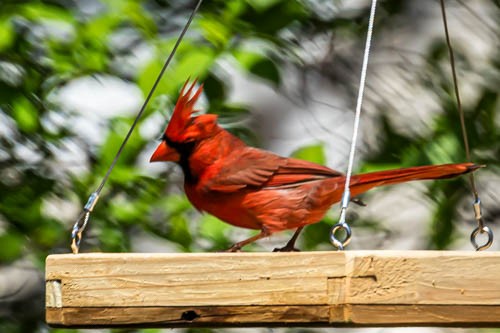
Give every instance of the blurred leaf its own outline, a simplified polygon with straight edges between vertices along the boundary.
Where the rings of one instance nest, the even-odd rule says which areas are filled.
[[[102,167],[107,169],[107,168],[111,163],[115,156],[120,146],[124,140],[132,124],[132,119],[120,117],[118,117],[111,120],[110,125],[110,131],[109,131],[105,141],[100,148],[99,161]],[[138,131],[134,131],[127,143],[127,147],[123,150],[119,160],[119,164],[128,164],[127,168],[124,166],[121,172],[124,172],[123,177],[131,176],[133,169],[130,165],[135,161],[138,152],[144,147],[145,143]],[[115,173],[119,173],[120,171],[114,171]]]
[[[25,132],[32,133],[38,129],[39,121],[38,117],[38,113],[34,105],[25,97],[21,96],[14,101],[12,107],[12,116],[21,130]]]
[[[208,214],[204,214],[201,219],[200,228],[200,235],[204,238],[211,239],[214,243],[215,249],[223,249],[227,248],[231,245],[225,233],[230,227],[228,224],[223,222],[217,218],[213,216]]]
[[[498,104],[499,96],[498,91],[494,92],[488,88],[486,88],[477,103],[474,109],[474,113],[473,117],[479,120],[476,125],[476,129],[478,136],[485,139],[490,142],[492,141],[496,141],[496,136],[500,134],[495,126],[496,122],[495,118],[497,117],[496,112]],[[482,142],[478,137],[477,139],[473,141],[471,139],[471,145],[475,147]]]
[[[203,85],[204,89],[203,90],[209,101],[211,105],[215,103],[218,104],[227,97],[226,94],[226,88],[224,82],[212,74],[209,74],[205,80],[204,79]]]
[[[169,223],[171,229],[170,230],[169,238],[179,244],[183,246],[185,251],[189,251],[192,242],[191,231],[189,227],[187,219],[181,215],[177,215],[175,216],[171,216],[167,223]]]
[[[322,221],[306,227],[303,232],[300,238],[300,242],[302,243],[302,250],[313,250],[317,248],[319,244],[325,243],[329,242],[330,229],[337,221],[325,217]]]
[[[144,95],[148,94],[152,87],[161,70],[162,66],[159,59],[155,59],[145,66],[140,74],[137,82],[139,87]],[[176,85],[169,80],[161,80],[158,85],[156,89],[156,95],[167,94],[173,93],[173,91]]]
[[[253,30],[268,35],[273,35],[278,33],[279,31],[293,22],[299,21],[307,18],[308,14],[307,9],[300,1],[296,0],[281,1],[263,0],[253,0],[254,5],[258,7],[249,7],[254,10],[249,10],[240,17],[249,23],[253,23]]]
[[[431,162],[431,164],[442,164],[451,163],[457,160],[457,152],[463,153],[461,145],[456,136],[452,134],[446,134],[438,137],[430,142],[426,150],[426,154]]]
[[[184,195],[171,195],[167,197],[165,197],[162,201],[161,206],[170,216],[179,215],[187,211],[191,208],[191,205],[187,199]]]
[[[386,170],[397,169],[401,168],[401,164],[399,163],[363,163],[362,167],[359,169],[359,173],[367,173],[381,171]]]
[[[107,66],[108,59],[102,51],[97,50],[93,50],[89,48],[86,51],[78,52],[76,59],[77,63],[81,64],[82,68],[85,69],[85,72],[100,72],[105,70]]]
[[[15,33],[10,19],[0,18],[0,52],[2,52],[7,49],[11,46],[13,42],[15,37]]]
[[[295,151],[291,155],[292,157],[308,161],[319,164],[324,165],[326,164],[326,159],[323,145],[319,144],[313,145],[303,147]]]
[[[127,250],[127,238],[122,231],[114,226],[103,226],[99,232],[99,240],[103,247],[106,251],[117,252],[122,252]]]
[[[261,54],[249,51],[243,50],[237,50],[233,52],[233,55],[242,67],[248,70],[255,63],[262,59],[266,58]]]
[[[180,57],[178,61],[172,69],[173,73],[169,76],[176,82],[184,82],[188,77],[195,78],[200,78],[204,77],[208,70],[214,62],[215,58],[215,53],[212,48],[207,47],[199,46],[194,50],[193,50],[184,56]]]
[[[246,0],[253,8],[260,12],[264,11],[277,4],[281,2],[283,2],[283,0]]]
[[[112,174],[110,176],[109,180],[116,185],[120,185],[126,188],[134,189],[137,183],[140,179],[142,177],[139,172],[138,168],[134,167],[117,164],[113,170]]]
[[[126,198],[122,200],[115,199],[110,203],[109,212],[111,216],[115,217],[117,221],[130,225],[135,224],[140,224],[144,220],[147,213],[150,208],[148,205],[139,201],[134,201],[130,198]]]
[[[226,128],[228,131],[242,140],[248,145],[255,147],[259,147],[259,140],[253,131],[245,127],[239,126],[231,126]]]
[[[126,1],[126,5],[123,10],[123,16],[133,22],[136,27],[140,28],[143,33],[148,37],[153,37],[157,31],[157,27],[155,22],[152,16],[142,8],[143,4],[137,1]]]
[[[229,22],[220,20],[220,17],[217,17],[209,15],[205,15],[198,19],[198,23],[202,30],[204,37],[210,42],[214,45],[220,48],[224,48],[228,42],[230,38],[230,27]]]
[[[20,94],[19,89],[16,88],[11,86],[10,84],[6,84],[5,82],[0,81],[0,106],[5,105],[10,103],[17,98]]]
[[[47,220],[40,224],[40,226],[35,229],[32,234],[32,237],[35,242],[42,247],[50,249],[58,243],[67,231],[65,229],[61,224],[56,221],[52,220]]]
[[[240,122],[250,117],[250,112],[246,108],[236,105],[231,105],[225,104],[218,107],[214,110],[210,109],[208,113],[213,113],[219,115],[219,119],[218,120],[219,124],[230,126],[235,123]]]
[[[459,202],[466,190],[464,186],[456,186],[460,184],[460,180],[449,180],[438,185],[434,184],[428,195],[438,204],[433,216],[430,233],[431,237],[429,247],[441,250],[448,248],[456,236],[454,221],[456,221],[457,216],[457,212],[456,208]]]
[[[42,204],[42,199],[45,194],[53,190],[54,182],[51,178],[44,178],[30,170],[26,172],[21,184],[10,187],[5,187],[0,193],[0,210],[7,219],[20,230],[27,233],[32,231],[37,226],[41,219],[40,217]]]
[[[0,244],[2,244],[2,251],[0,251],[0,263],[7,263],[19,258],[22,253],[24,246],[25,240],[24,236],[11,230],[7,230],[9,231],[0,235]]]
[[[252,65],[249,69],[250,72],[255,75],[271,82],[278,86],[280,84],[281,80],[280,74],[278,69],[275,63],[269,59],[260,59]]]
[[[113,31],[113,29],[121,23],[121,18],[117,16],[112,13],[109,14],[98,16],[92,19],[82,26],[80,31],[82,42],[87,43],[87,45],[93,45],[94,47],[100,45],[97,49],[103,49],[104,45],[105,38]]]
[[[380,148],[379,151],[373,152],[366,159],[366,163],[372,163],[371,169],[374,164],[381,164],[407,166],[418,164],[418,155],[420,152],[417,146],[414,151],[412,148],[419,143],[418,138],[409,138],[399,134],[393,126],[385,110],[380,109],[379,114],[380,130],[376,133]]]
[[[33,20],[47,19],[54,20],[59,20],[69,22],[74,22],[74,17],[70,12],[65,10],[60,7],[53,6],[32,1],[22,6],[22,14],[27,18]]]
[[[267,57],[258,53],[256,53],[251,51],[239,50],[233,53],[233,55],[242,67],[252,74],[269,81],[275,85],[279,85],[281,81],[280,73],[275,63]]]
[[[187,78],[193,79],[197,78],[201,80],[207,73],[215,59],[215,52],[209,47],[198,46],[188,52],[187,50],[192,46],[185,45],[183,51],[179,50],[177,56],[177,61],[171,65],[165,75],[168,79],[161,80],[156,90],[156,95],[177,93],[177,89],[184,84]],[[166,58],[163,53],[158,59],[152,60],[144,69],[140,75],[138,80],[138,84],[144,94],[148,93],[159,74]]]

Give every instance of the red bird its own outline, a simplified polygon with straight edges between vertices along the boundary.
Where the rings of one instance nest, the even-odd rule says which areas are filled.
[[[278,250],[293,251],[296,238],[304,226],[315,223],[321,220],[331,205],[340,201],[344,190],[345,176],[341,173],[324,166],[298,159],[281,157],[270,152],[248,146],[242,141],[217,125],[217,116],[212,114],[193,115],[193,107],[202,91],[202,86],[193,95],[194,82],[185,92],[187,81],[182,89],[170,121],[165,131],[161,142],[153,154],[150,161],[170,161],[178,163],[182,169],[185,177],[184,186],[187,197],[198,210],[207,212],[232,225],[245,228],[261,230],[259,234],[235,244],[228,251],[238,251],[244,246],[261,238],[286,229],[296,229],[295,234],[286,246]],[[480,166],[471,163],[424,166],[354,175],[351,179],[351,196],[356,196],[374,187],[416,180],[449,178],[473,171]]]

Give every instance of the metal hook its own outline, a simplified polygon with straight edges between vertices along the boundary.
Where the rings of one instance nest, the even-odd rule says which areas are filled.
[[[346,223],[344,222],[343,222],[335,224],[331,229],[330,234],[330,243],[340,251],[343,251],[346,245],[347,246],[348,245],[351,239],[352,234],[350,226]],[[335,233],[339,230],[344,230],[346,233],[345,238],[342,240],[337,239],[335,235]]]
[[[478,226],[475,228],[471,234],[470,239],[471,242],[476,251],[481,251],[487,249],[492,245],[494,236],[493,231],[489,227],[484,225],[484,223],[482,219],[481,204],[480,198],[476,196],[476,200],[474,201],[473,206],[475,214],[475,218]],[[476,241],[477,234],[482,234],[487,232],[488,238],[483,245],[478,245]]]
[[[73,253],[76,254],[79,252],[79,249],[82,238],[83,233],[88,223],[90,216],[91,212],[95,206],[99,198],[99,193],[95,192],[90,195],[90,196],[83,210],[77,219],[73,227],[71,236],[72,238],[71,248]]]
[[[71,247],[73,254],[78,254],[82,237],[83,232],[85,229],[89,220],[90,216],[90,211],[86,210],[84,210],[80,215],[73,227],[71,236],[72,240]],[[83,220],[83,223],[80,222]]]
[[[492,230],[487,226],[483,226],[482,228],[478,227],[477,226],[471,234],[470,239],[470,240],[476,251],[481,251],[487,249],[492,245],[494,236]],[[476,241],[476,237],[478,234],[482,234],[487,232],[488,238],[486,241],[483,245],[478,245]]]

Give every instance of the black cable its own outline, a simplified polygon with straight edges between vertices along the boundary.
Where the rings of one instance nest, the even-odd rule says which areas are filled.
[[[486,249],[490,247],[493,241],[493,232],[489,227],[485,226],[482,218],[481,207],[481,203],[475,182],[474,174],[471,172],[469,175],[469,180],[472,193],[474,197],[473,207],[476,221],[478,226],[473,231],[470,237],[471,242],[476,249],[478,251]],[[450,63],[454,88],[454,89],[461,126],[463,140],[467,162],[471,162],[471,157],[465,121],[464,113],[459,92],[457,76],[456,72],[454,54],[449,35],[445,5],[444,0],[440,0],[442,18],[445,32],[445,36],[450,59]],[[488,238],[486,242],[482,245],[478,245],[476,241],[476,237],[478,233],[486,233]]]
[[[463,140],[467,162],[471,162],[471,158],[467,132],[466,127],[464,113],[461,102],[458,85],[455,62],[454,53],[451,45],[451,41],[449,35],[446,13],[444,2],[444,0],[440,0],[442,16],[443,20],[446,41],[450,59],[450,63],[454,88],[457,104],[461,126]],[[475,184],[474,177],[473,173],[469,173],[469,178],[471,187],[475,200],[479,199],[478,198],[478,193]]]
[[[171,52],[165,62],[160,72],[146,98],[136,117],[115,156],[111,164],[97,189],[90,196],[86,205],[74,225],[72,232],[72,247],[73,253],[77,253],[79,248],[80,242],[82,237],[82,233],[86,226],[88,221],[89,215],[96,203],[103,188],[107,181],[134,129],[145,110],[157,87],[160,81],[171,61],[176,51],[189,27],[203,0],[199,0],[180,34]],[[82,220],[84,220],[82,225]]]

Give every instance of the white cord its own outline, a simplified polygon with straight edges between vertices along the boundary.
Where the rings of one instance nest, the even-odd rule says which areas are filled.
[[[343,196],[342,198],[341,207],[340,223],[345,223],[345,212],[350,201],[350,189],[349,189],[353,166],[354,162],[354,158],[358,133],[362,103],[365,85],[367,68],[371,44],[375,13],[377,0],[372,0],[370,15],[369,19],[367,35],[363,60],[356,108],[352,140],[350,150],[348,166]]]

